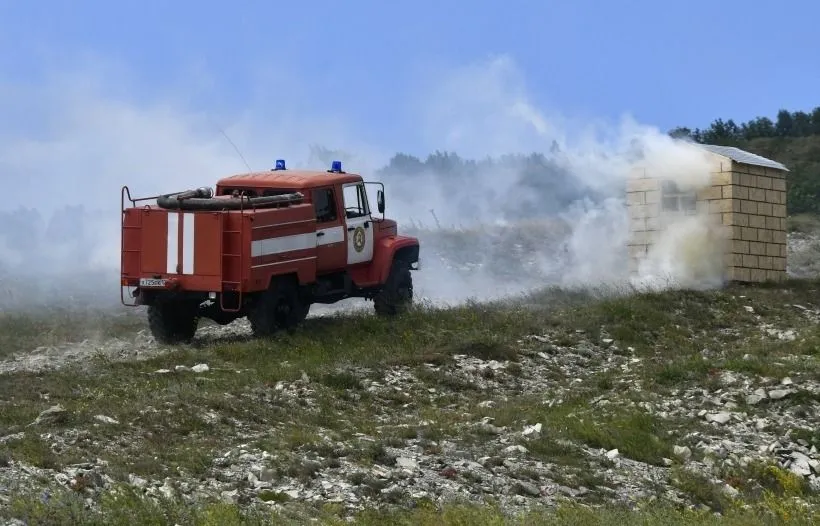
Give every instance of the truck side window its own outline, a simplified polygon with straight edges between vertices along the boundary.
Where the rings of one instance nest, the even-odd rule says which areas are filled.
[[[355,184],[344,187],[344,203],[346,215],[347,218],[352,218],[365,216],[369,214],[369,208],[363,184]]]
[[[317,222],[330,222],[336,220],[337,216],[334,195],[332,189],[319,189],[313,191],[313,198],[314,206]]]

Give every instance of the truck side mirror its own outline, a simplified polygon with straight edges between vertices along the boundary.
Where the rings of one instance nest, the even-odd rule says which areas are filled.
[[[377,205],[379,213],[384,214],[385,210],[385,198],[384,193],[382,190],[378,190],[377,195]]]

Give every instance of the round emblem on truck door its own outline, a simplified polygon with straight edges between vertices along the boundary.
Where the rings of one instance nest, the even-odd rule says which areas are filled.
[[[356,252],[360,252],[364,249],[365,243],[365,232],[363,227],[359,226],[355,229],[353,236],[353,242],[354,248]]]

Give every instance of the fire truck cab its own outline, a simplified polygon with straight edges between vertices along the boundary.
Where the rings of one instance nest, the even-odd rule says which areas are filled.
[[[122,188],[122,298],[125,305],[147,305],[149,324],[154,338],[163,343],[178,343],[192,340],[202,317],[224,324],[247,316],[255,336],[264,336],[293,327],[303,321],[313,303],[332,303],[355,296],[373,301],[377,315],[395,315],[412,303],[413,291],[411,271],[419,268],[419,240],[398,234],[396,221],[384,217],[385,197],[383,184],[363,181],[361,175],[343,172],[341,162],[335,160],[328,171],[288,170],[284,160],[277,160],[274,170],[239,174],[220,179],[213,190],[205,188],[132,200],[128,187]],[[376,184],[376,208],[381,217],[371,211],[367,187]],[[156,205],[137,205],[139,201],[156,199]]]

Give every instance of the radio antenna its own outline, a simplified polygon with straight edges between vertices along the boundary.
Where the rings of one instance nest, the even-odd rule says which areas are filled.
[[[221,127],[217,125],[217,127],[222,134],[226,139],[233,147],[236,152],[247,168],[249,173],[253,171],[235,143],[233,142],[227,134]]]

